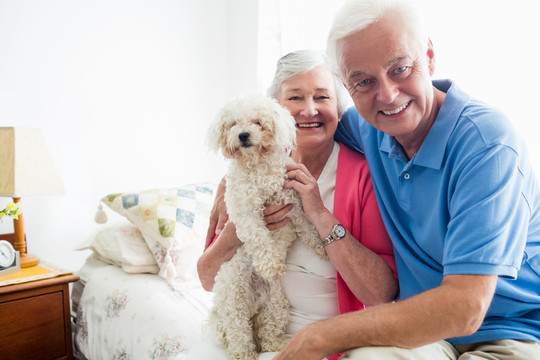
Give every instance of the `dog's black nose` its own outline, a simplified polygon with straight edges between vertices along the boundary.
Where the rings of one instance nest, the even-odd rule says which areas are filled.
[[[249,139],[250,135],[248,132],[243,132],[238,135],[239,139],[242,143],[246,143]]]

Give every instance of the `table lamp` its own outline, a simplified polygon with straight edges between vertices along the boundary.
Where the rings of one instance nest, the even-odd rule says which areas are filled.
[[[0,127],[0,196],[7,196],[12,197],[14,203],[18,203],[21,197],[39,195],[60,194],[64,192],[62,183],[55,169],[40,129],[13,127]],[[24,227],[22,212],[14,222],[14,247],[20,254],[20,263],[22,268],[37,265],[40,258],[27,253],[27,244]]]

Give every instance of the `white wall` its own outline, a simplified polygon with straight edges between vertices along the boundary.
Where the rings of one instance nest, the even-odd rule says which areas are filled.
[[[66,190],[65,195],[24,198],[25,220],[30,252],[58,265],[77,270],[89,253],[71,251],[99,226],[92,222],[99,199],[106,194],[124,190],[176,185],[200,181],[217,181],[225,171],[225,164],[220,157],[207,152],[204,142],[206,128],[217,110],[228,98],[251,91],[264,90],[273,74],[275,61],[283,53],[302,48],[324,48],[328,29],[335,11],[344,0],[90,0],[84,1],[62,0],[0,0],[0,126],[26,126],[42,128]],[[539,93],[540,74],[535,65],[540,53],[537,37],[540,32],[540,22],[536,20],[535,1],[465,0],[418,0],[425,9],[436,51],[437,63],[436,78],[451,77],[471,94],[498,106],[506,112],[527,140],[536,170],[540,175],[540,142],[536,141],[539,118],[534,110]],[[5,219],[0,224],[0,233],[12,232],[12,221]],[[1,198],[0,207],[10,199]]]
[[[480,0],[476,1],[456,0],[451,2],[422,0],[428,17],[436,54],[436,67],[435,78],[452,78],[472,96],[499,108],[504,111],[527,142],[536,176],[540,179],[540,143],[537,139],[540,134],[540,115],[534,110],[539,100],[540,73],[537,69],[536,63],[540,56],[540,43],[537,38],[540,33],[540,22],[538,18],[538,2],[530,0],[515,0],[511,1],[499,0]]]
[[[99,199],[106,194],[120,191],[173,186],[200,181],[218,181],[226,169],[221,157],[207,152],[205,141],[206,128],[219,108],[229,97],[256,89],[256,54],[252,50],[254,39],[245,49],[240,46],[247,39],[241,34],[257,35],[256,22],[239,21],[246,15],[256,19],[257,7],[249,0],[200,0],[166,1],[101,0],[83,1],[59,0],[30,0],[22,1],[0,0],[0,126],[41,127],[65,187],[65,195],[22,198],[29,251],[44,260],[72,269],[78,269],[89,252],[71,251],[98,227],[93,220]],[[11,219],[4,219],[0,226],[0,233],[13,232]],[[243,67],[235,60],[235,53],[240,57]],[[0,207],[10,199],[1,198]]]

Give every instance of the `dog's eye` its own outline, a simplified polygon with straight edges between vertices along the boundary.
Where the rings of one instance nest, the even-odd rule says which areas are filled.
[[[258,126],[262,126],[261,122],[258,120],[254,120],[253,123],[254,124]]]

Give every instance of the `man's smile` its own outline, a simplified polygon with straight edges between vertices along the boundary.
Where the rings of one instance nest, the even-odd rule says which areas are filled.
[[[408,101],[408,102],[397,108],[393,110],[381,110],[381,112],[385,115],[394,115],[399,113],[405,109],[407,108],[411,101]]]

